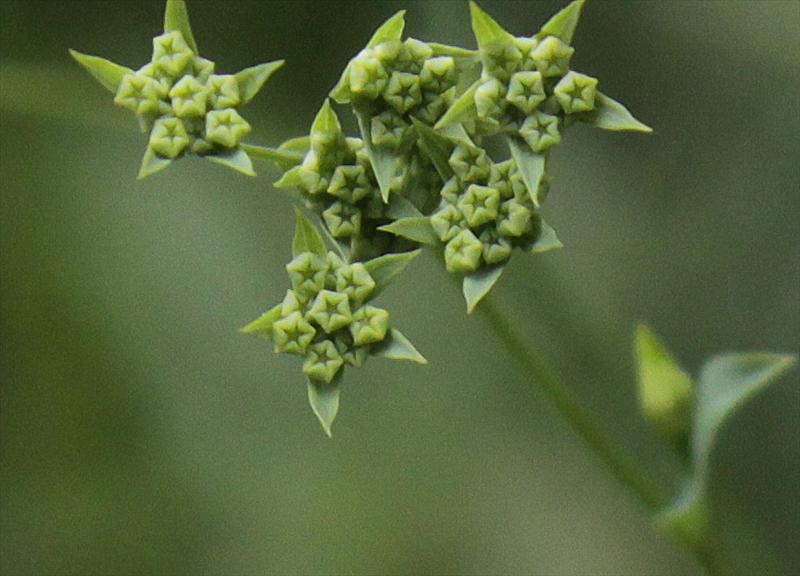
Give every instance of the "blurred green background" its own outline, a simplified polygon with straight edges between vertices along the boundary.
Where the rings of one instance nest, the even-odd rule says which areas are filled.
[[[108,1],[2,0],[0,4],[0,162],[2,269],[0,303],[0,572],[10,575],[269,574],[700,574],[700,569],[682,549],[651,528],[641,510],[563,423],[511,360],[479,316],[466,317],[461,296],[427,255],[382,297],[396,323],[431,361],[427,367],[376,361],[350,372],[333,440],[326,439],[309,408],[297,360],[275,356],[264,342],[239,335],[235,330],[283,297],[292,231],[291,199],[270,186],[279,173],[264,163],[253,180],[201,161],[183,161],[155,177],[135,181],[145,142],[130,115],[66,55],[70,47],[136,67],[146,62],[162,20],[163,0]],[[623,446],[667,486],[678,485],[680,467],[637,414],[631,344],[634,322],[646,318],[692,372],[714,352],[752,350],[799,351],[800,332],[800,4],[795,1],[589,1],[577,33],[575,67],[600,78],[603,87],[656,129],[652,136],[618,135],[578,128],[554,154],[554,186],[545,211],[567,248],[559,253],[515,258],[495,293],[518,327],[549,356]],[[407,32],[412,36],[473,47],[466,1],[191,1],[189,6],[200,50],[224,72],[282,57],[289,61],[244,113],[255,128],[251,141],[273,145],[305,131],[347,60],[363,46],[374,28],[399,8],[409,8]],[[749,405],[725,432],[714,465],[715,484],[728,503],[713,520],[742,575],[767,572],[746,552],[754,544],[767,549],[779,563],[771,571],[788,574],[800,564],[795,546],[800,530],[800,383],[797,370]],[[531,34],[565,1],[484,1],[483,6],[514,33]],[[751,532],[744,538],[725,517],[733,508]]]

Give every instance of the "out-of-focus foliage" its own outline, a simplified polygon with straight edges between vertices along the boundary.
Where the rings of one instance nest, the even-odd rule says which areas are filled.
[[[143,144],[127,114],[108,105],[106,91],[90,82],[65,53],[72,45],[132,67],[147,60],[150,48],[141,39],[158,34],[163,0],[97,1],[5,0],[0,3],[0,243],[0,571],[8,574],[535,573],[699,573],[683,551],[663,538],[532,389],[478,319],[464,317],[462,296],[431,259],[419,258],[381,298],[389,309],[402,312],[404,332],[432,363],[424,369],[380,361],[365,366],[345,389],[347,413],[331,442],[305,414],[305,386],[295,378],[296,364],[235,331],[284,294],[283,265],[289,259],[293,224],[289,196],[271,188],[269,168],[251,180],[190,159],[142,182],[134,181],[129,164]],[[645,139],[577,130],[551,158],[560,193],[548,201],[548,216],[568,250],[511,263],[495,295],[527,335],[545,349],[604,423],[666,484],[677,488],[679,467],[638,414],[629,336],[636,320],[647,319],[691,374],[714,352],[752,349],[796,351],[800,348],[800,194],[800,84],[796,35],[800,20],[796,2],[587,2],[577,35],[576,66],[595,75],[656,131]],[[405,7],[409,35],[472,47],[467,2],[246,1],[191,1],[193,30],[222,73],[284,57],[288,64],[247,110],[254,129],[251,139],[271,146],[305,132],[345,65],[386,17]],[[740,574],[764,573],[755,546],[774,557],[773,574],[800,562],[791,537],[799,531],[800,395],[796,371],[749,404],[719,436],[711,470],[724,511],[716,527]],[[481,3],[514,34],[528,33],[564,4],[551,1]]]

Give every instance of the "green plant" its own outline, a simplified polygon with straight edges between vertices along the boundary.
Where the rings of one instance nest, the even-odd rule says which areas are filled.
[[[670,503],[664,491],[622,453],[556,373],[518,333],[488,297],[515,249],[537,253],[561,247],[555,232],[545,221],[541,211],[550,189],[549,157],[569,129],[579,123],[608,130],[650,132],[623,105],[598,90],[599,80],[570,69],[572,41],[584,1],[575,0],[530,37],[514,37],[472,2],[470,6],[477,51],[404,37],[404,12],[397,13],[376,31],[363,50],[349,62],[329,98],[352,109],[359,125],[359,137],[347,137],[327,97],[307,134],[272,147],[242,142],[250,129],[237,108],[254,97],[282,61],[259,65],[234,75],[215,75],[213,63],[199,56],[183,0],[167,0],[164,34],[155,38],[152,62],[137,71],[73,51],[74,58],[115,94],[115,103],[134,112],[150,138],[139,176],[149,176],[186,154],[196,154],[253,176],[251,157],[271,161],[284,173],[274,186],[295,191],[319,224],[319,228],[298,210],[292,260],[286,267],[292,287],[284,300],[241,330],[271,340],[276,351],[302,355],[310,402],[327,435],[338,412],[340,387],[345,366],[359,367],[372,354],[426,363],[406,337],[390,326],[389,313],[370,302],[419,253],[418,246],[430,246],[441,256],[446,271],[459,280],[469,312],[480,310],[501,340],[577,432],[653,513],[658,523],[685,542],[712,571],[726,572],[708,529],[708,467],[717,432],[748,398],[777,378],[794,362],[790,356],[769,354],[725,355],[710,360],[696,384],[676,363],[651,331],[641,326],[636,337],[642,412],[689,464],[685,489]]]

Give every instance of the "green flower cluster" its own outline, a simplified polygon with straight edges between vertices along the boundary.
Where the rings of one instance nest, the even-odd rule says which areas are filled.
[[[445,244],[444,256],[447,270],[456,273],[471,273],[482,267],[500,265],[509,260],[513,248],[529,246],[536,241],[540,232],[539,221],[536,209],[514,162],[510,160],[498,163],[493,162],[485,151],[468,142],[463,142],[455,147],[448,160],[454,174],[441,189],[441,204],[430,218],[431,225],[439,239]]]
[[[171,161],[188,154],[206,157],[250,175],[254,174],[249,158],[241,146],[241,141],[251,130],[251,126],[239,113],[238,108],[253,98],[267,80],[284,62],[279,61],[249,68],[235,75],[215,74],[215,63],[199,56],[189,24],[184,2],[174,0],[167,3],[164,33],[154,38],[151,62],[134,71],[100,58],[73,52],[73,56],[115,94],[114,103],[132,112],[138,117],[142,130],[149,133],[148,147],[140,173],[141,178],[166,167]]]

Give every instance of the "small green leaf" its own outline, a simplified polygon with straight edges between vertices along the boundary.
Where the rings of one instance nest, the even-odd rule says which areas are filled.
[[[441,119],[435,124],[435,129],[439,130],[449,125],[464,122],[470,120],[474,120],[477,116],[477,110],[475,100],[475,95],[481,84],[481,80],[477,80],[453,103]]]
[[[513,158],[521,174],[526,187],[535,206],[540,206],[539,190],[541,181],[545,173],[546,163],[546,156],[533,152],[527,144],[519,139],[514,137],[509,137],[507,140]]]
[[[565,44],[571,44],[581,13],[585,0],[575,0],[556,14],[544,25],[536,36],[540,38],[548,36],[554,36],[560,38]]]
[[[326,248],[322,236],[317,228],[305,215],[298,207],[295,207],[296,227],[292,245],[292,252],[294,257],[305,252],[310,252],[320,256],[326,256]]]
[[[595,127],[612,131],[635,131],[648,133],[652,132],[652,128],[639,121],[627,110],[625,106],[604,94],[597,92],[595,99],[595,109],[590,112],[575,115],[580,121]]]
[[[555,230],[540,217],[540,229],[539,234],[535,242],[534,241],[529,250],[533,253],[543,253],[555,249],[559,249],[564,246],[558,238]]]
[[[389,218],[396,219],[416,217],[422,216],[422,213],[418,210],[414,204],[404,197],[397,195],[392,195],[386,209],[385,213]]]
[[[467,304],[467,313],[472,313],[478,304],[490,291],[499,279],[504,269],[505,264],[496,266],[482,268],[475,272],[464,276],[463,283],[463,291]]]
[[[312,124],[311,133],[342,134],[342,129],[339,119],[328,98],[326,98],[322,106],[318,112]]]
[[[239,87],[241,103],[245,104],[251,100],[261,89],[267,80],[279,69],[284,65],[285,60],[280,60],[258,65],[247,68],[235,74],[236,79]]]
[[[376,283],[376,287],[371,296],[374,297],[382,290],[397,276],[403,272],[410,262],[420,254],[420,249],[409,252],[399,253],[390,253],[368,261],[364,262],[364,265]]]
[[[164,18],[164,32],[177,31],[181,33],[185,41],[195,54],[199,54],[197,45],[191,29],[187,8],[185,0],[167,0]]]
[[[478,58],[478,51],[432,42],[427,44],[433,51],[433,56],[450,56],[456,58]]]
[[[142,179],[166,168],[172,163],[172,160],[167,158],[163,158],[155,154],[149,146],[144,155],[138,175],[136,179]]]
[[[288,140],[279,145],[278,150],[288,152],[297,152],[305,155],[308,151],[310,147],[310,136],[302,136],[300,137],[296,137]]]
[[[107,89],[112,93],[116,93],[123,77],[127,74],[134,74],[133,70],[100,57],[85,54],[69,49],[70,55]]]
[[[515,39],[511,34],[506,31],[473,1],[470,4],[471,22],[473,31],[478,44],[481,48],[488,45],[502,43],[513,43]]]
[[[688,435],[693,398],[693,382],[689,375],[681,369],[664,345],[647,325],[641,324],[637,327],[635,348],[638,367],[639,400],[642,411],[660,432],[675,443],[679,443]]]
[[[373,351],[389,359],[410,361],[425,365],[428,361],[399,330],[391,329],[385,340],[375,346]]]
[[[405,24],[404,18],[406,11],[400,10],[381,25],[373,35],[367,45],[368,48],[373,48],[378,45],[385,42],[395,40],[401,40]]]
[[[398,219],[391,223],[378,228],[379,230],[397,235],[422,244],[436,246],[440,244],[440,240],[431,225],[429,217],[409,217]]]
[[[272,325],[281,318],[281,314],[282,304],[279,304],[263,314],[257,319],[243,327],[239,331],[245,334],[252,334],[269,339],[272,335]]]
[[[206,155],[205,158],[211,161],[230,168],[245,175],[253,177],[257,175],[253,169],[252,162],[245,150],[238,146],[235,150]]]
[[[357,118],[360,131],[377,181],[380,189],[382,198],[384,202],[388,202],[394,181],[395,177],[398,177],[399,167],[404,163],[404,157],[395,151],[384,146],[375,146],[371,137],[370,123],[371,119],[367,115],[357,112]]]
[[[317,417],[327,436],[332,437],[331,428],[339,409],[340,388],[337,383],[327,384],[318,384],[308,379],[308,395],[309,403],[314,413]]]
[[[419,121],[415,118],[412,118],[413,124],[419,136],[418,143],[419,147],[432,162],[442,179],[446,181],[450,179],[454,173],[448,161],[451,154],[455,146],[447,137],[440,134],[425,124]]]
[[[278,149],[256,145],[246,144],[242,143],[240,147],[252,158],[256,158],[271,161],[283,170],[288,170],[300,164],[303,160],[305,153],[278,148]]]

